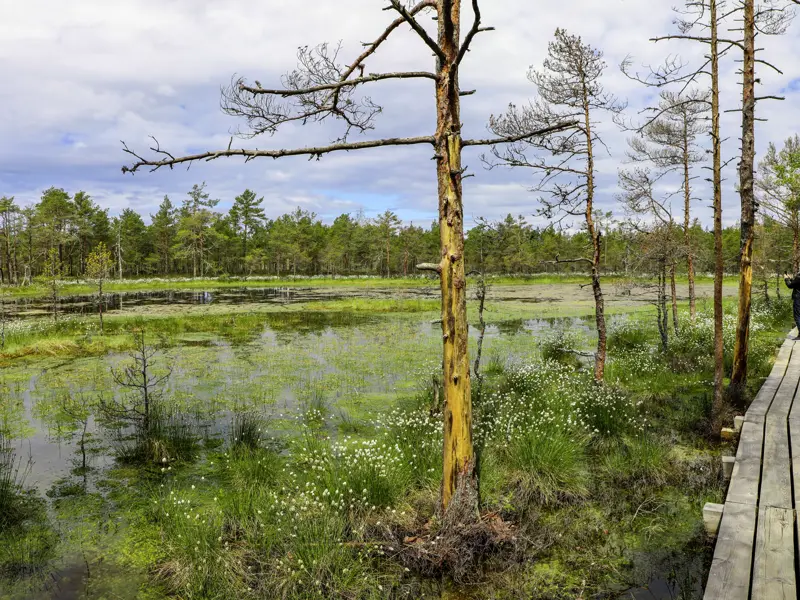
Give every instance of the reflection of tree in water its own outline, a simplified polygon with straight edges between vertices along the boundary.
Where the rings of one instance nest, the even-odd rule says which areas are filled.
[[[352,327],[376,321],[373,315],[362,315],[351,312],[343,311],[320,312],[314,311],[293,311],[291,312],[265,313],[265,319],[270,329],[278,335],[298,333],[307,334],[315,333],[320,334],[329,328],[346,327]]]
[[[506,320],[491,323],[491,326],[495,327],[500,335],[514,335],[524,333],[526,329],[525,327],[528,320],[524,319],[510,319]]]

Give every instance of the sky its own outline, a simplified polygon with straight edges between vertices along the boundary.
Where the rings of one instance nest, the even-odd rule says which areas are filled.
[[[267,216],[274,217],[299,207],[315,212],[326,223],[345,211],[373,217],[389,208],[406,221],[429,224],[437,215],[436,179],[429,146],[391,147],[330,155],[311,163],[305,158],[263,159],[247,162],[233,158],[152,173],[123,174],[120,167],[131,162],[120,141],[145,154],[153,136],[173,154],[225,148],[238,122],[219,110],[219,90],[236,74],[267,87],[279,87],[282,75],[296,67],[297,47],[341,42],[341,62],[348,62],[394,18],[385,0],[260,0],[144,0],[63,2],[54,0],[2,1],[0,12],[0,196],[14,196],[22,205],[37,200],[50,185],[72,192],[84,190],[113,215],[129,207],[146,216],[155,212],[165,194],[178,204],[193,184],[202,182],[223,211],[247,187],[263,197]],[[535,94],[527,75],[530,66],[541,66],[556,27],[563,27],[605,53],[607,69],[602,80],[607,90],[627,102],[630,118],[657,99],[654,91],[624,77],[618,64],[629,54],[636,68],[658,64],[671,54],[692,61],[702,57],[700,45],[683,41],[649,42],[650,37],[674,32],[671,0],[482,0],[483,23],[497,29],[477,36],[461,68],[461,88],[478,90],[461,101],[465,137],[485,137],[489,115],[502,113],[509,103],[524,104]],[[800,130],[800,17],[783,37],[761,37],[762,57],[782,68],[782,75],[760,67],[760,95],[784,95],[785,101],[760,103],[756,135],[757,154]],[[540,225],[534,173],[525,169],[484,169],[478,149],[466,148],[463,162],[475,176],[464,180],[466,226],[479,217],[499,220],[511,212]],[[435,127],[434,96],[430,80],[374,82],[363,92],[383,107],[372,132],[352,135],[351,140],[398,136],[432,135]],[[434,70],[431,52],[414,32],[403,25],[367,64],[365,71]],[[598,205],[621,219],[625,214],[617,199],[617,170],[624,159],[627,135],[605,118],[599,127],[609,151],[598,156]],[[327,144],[342,133],[339,123],[284,126],[277,134],[233,143],[265,149]],[[733,54],[722,64],[722,109],[737,109],[742,94]],[[738,219],[736,159],[725,170],[723,220],[730,225]],[[735,158],[739,145],[741,116],[729,111],[722,120],[725,159]],[[700,187],[693,213],[710,226],[709,193]],[[468,2],[464,2],[464,30],[473,17]],[[428,15],[422,22],[433,31],[434,24]]]

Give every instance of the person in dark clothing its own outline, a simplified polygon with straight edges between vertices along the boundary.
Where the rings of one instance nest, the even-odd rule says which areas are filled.
[[[800,273],[792,275],[785,273],[784,276],[784,280],[787,286],[792,289],[793,311],[794,320],[798,329],[798,335],[795,339],[800,341]]]

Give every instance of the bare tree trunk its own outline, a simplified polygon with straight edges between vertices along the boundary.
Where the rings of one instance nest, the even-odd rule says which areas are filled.
[[[444,58],[439,64],[436,88],[437,110],[437,128],[435,136],[439,206],[441,257],[440,267],[442,306],[444,408],[444,440],[441,508],[446,521],[478,518],[478,493],[472,433],[472,413],[470,372],[468,354],[468,333],[464,252],[462,186],[460,104],[456,61],[459,49],[460,27],[460,1],[438,0],[438,39]]]
[[[483,385],[483,376],[480,370],[482,351],[486,327],[486,323],[484,317],[485,300],[487,291],[484,273],[482,271],[477,284],[477,298],[479,302],[478,310],[479,324],[480,329],[476,349],[476,356],[473,369],[476,378],[478,382],[478,398],[480,398]]]
[[[744,39],[742,129],[742,153],[739,167],[741,207],[741,240],[738,314],[730,389],[733,398],[741,398],[747,378],[748,348],[752,293],[752,260],[754,236],[754,179],[753,175],[755,151],[754,137],[755,99],[754,92],[755,80],[755,27],[754,0],[744,0]]]
[[[678,320],[678,308],[676,286],[676,266],[673,261],[670,266],[671,301],[672,305],[673,327],[677,336],[679,327]]]
[[[711,37],[710,54],[712,85],[712,117],[713,177],[714,239],[715,269],[713,302],[714,318],[714,393],[712,405],[712,433],[716,435],[720,434],[725,416],[725,408],[723,391],[724,373],[723,321],[722,298],[723,270],[722,239],[722,208],[720,123],[718,29],[717,0],[709,0]]]
[[[606,326],[604,312],[604,299],[600,283],[599,269],[600,255],[600,241],[597,237],[593,237],[594,241],[594,246],[592,270],[592,287],[595,303],[596,323],[598,334],[598,338],[597,349],[595,357],[595,364],[594,377],[597,382],[603,381],[604,377],[604,370],[606,358],[607,336]]]
[[[793,240],[793,245],[792,260],[793,270],[792,274],[796,274],[800,268],[800,211],[794,211],[792,215],[792,220],[793,224],[792,228]]]
[[[668,312],[666,306],[666,268],[665,259],[659,260],[657,295],[656,303],[657,311],[657,323],[663,351],[668,350]]]
[[[99,304],[98,302],[99,310],[99,316],[101,335],[104,331],[103,314],[103,285],[102,279],[98,285],[99,297]]]
[[[596,229],[593,219],[594,167],[591,124],[588,100],[588,91],[584,85],[584,122],[587,145],[587,196],[585,217],[587,225],[587,229],[593,244],[592,267],[591,271],[592,287],[595,303],[595,313],[598,336],[594,375],[596,382],[603,381],[606,356],[607,337],[604,311],[604,299],[600,283],[599,273],[601,257],[601,234]]]
[[[687,256],[687,267],[690,319],[694,322],[696,313],[695,277],[693,259],[693,249],[691,241],[690,226],[690,203],[691,195],[690,180],[689,157],[688,134],[684,120],[684,145],[683,149],[684,169],[684,240]]]
[[[121,227],[118,227],[117,232],[117,248],[118,270],[118,278],[121,280],[123,276],[122,263],[121,240]]]

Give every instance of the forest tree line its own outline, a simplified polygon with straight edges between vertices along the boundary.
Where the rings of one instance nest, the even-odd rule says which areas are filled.
[[[22,284],[43,273],[49,250],[56,249],[64,277],[83,278],[87,276],[87,257],[101,242],[112,252],[114,277],[256,275],[365,275],[398,277],[417,274],[416,264],[436,260],[439,244],[439,227],[436,221],[424,224],[404,223],[392,210],[372,218],[346,212],[327,225],[314,213],[300,208],[272,220],[265,216],[262,199],[248,189],[236,198],[227,212],[213,210],[218,202],[210,200],[204,184],[195,185],[179,204],[165,196],[156,213],[149,215],[149,221],[129,207],[113,217],[82,190],[72,195],[60,188],[48,188],[37,203],[20,207],[11,196],[0,198],[0,278],[4,284]],[[592,243],[585,231],[573,232],[552,226],[535,226],[526,215],[510,215],[496,222],[482,220],[466,233],[465,250],[468,269],[495,274],[524,274],[586,271],[583,264],[554,261],[585,255]],[[602,231],[601,267],[606,273],[657,275],[657,260],[643,250],[652,247],[655,227],[643,227],[622,217],[597,212],[595,217]],[[756,226],[756,268],[765,278],[797,267],[797,209],[783,202],[784,215],[766,214]],[[690,228],[690,243],[696,272],[709,273],[714,270],[714,235],[695,219]],[[738,225],[723,229],[723,248],[726,273],[738,273],[740,245]],[[685,262],[675,260],[678,275],[686,275]],[[683,236],[675,227],[674,238]],[[662,239],[654,244],[665,247]]]

